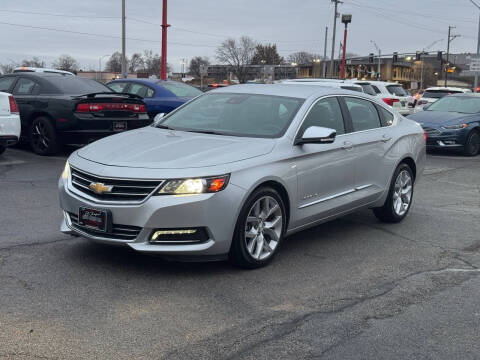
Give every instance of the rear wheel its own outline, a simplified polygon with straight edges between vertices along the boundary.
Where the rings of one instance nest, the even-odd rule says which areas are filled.
[[[474,130],[468,135],[464,148],[463,153],[468,156],[473,156],[477,155],[480,151],[480,134],[478,131]]]
[[[4,153],[6,149],[6,147],[1,145],[0,146],[0,154]]]
[[[51,122],[47,118],[43,117],[38,117],[32,121],[29,130],[29,139],[32,149],[36,154],[43,155],[50,155],[54,154],[59,151],[59,143],[55,129]]]
[[[229,256],[230,260],[237,265],[246,268],[257,268],[268,264],[273,258],[279,247],[284,235],[286,224],[286,213],[284,204],[281,197],[276,190],[268,187],[257,189],[246,202],[241,211],[237,222]]]
[[[403,163],[398,166],[395,172],[391,182],[388,195],[384,205],[382,207],[373,209],[373,211],[376,217],[383,222],[394,223],[402,221],[407,215],[413,199],[414,181],[412,170],[408,165]]]

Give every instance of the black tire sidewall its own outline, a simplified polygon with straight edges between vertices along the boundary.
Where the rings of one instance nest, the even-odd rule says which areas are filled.
[[[4,153],[5,152],[6,148],[5,146],[0,145],[0,155]]]
[[[275,189],[268,187],[263,187],[254,191],[249,197],[243,206],[238,217],[232,241],[229,257],[234,263],[243,267],[251,269],[261,267],[269,263],[275,256],[282,243],[286,228],[287,221],[286,216],[287,216],[284,202],[282,198]],[[277,201],[281,208],[282,216],[282,232],[277,246],[271,256],[264,260],[257,260],[251,257],[246,247],[245,238],[245,224],[248,213],[255,202],[260,198],[267,195],[272,197]]]
[[[44,117],[38,117],[32,121],[29,127],[29,142],[32,149],[36,154],[41,155],[50,155],[56,153],[58,150],[58,141],[56,131],[54,127],[49,119]],[[40,122],[45,124],[47,130],[48,130],[51,140],[48,148],[43,150],[44,149],[39,149],[34,146],[33,141],[33,128],[35,124]]]
[[[475,153],[470,152],[470,144],[472,140],[475,135],[479,137],[480,137],[480,133],[478,131],[474,130],[472,130],[468,136],[464,148],[464,154],[468,156],[474,156],[478,154],[479,153],[478,149]]]

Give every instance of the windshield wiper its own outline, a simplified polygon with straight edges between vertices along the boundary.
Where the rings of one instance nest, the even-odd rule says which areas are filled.
[[[172,128],[167,125],[162,124],[158,124],[154,126],[157,128],[172,130],[177,130],[173,128]]]
[[[182,131],[191,132],[205,134],[221,135],[225,135],[223,133],[211,130],[203,130],[185,129],[180,130]]]

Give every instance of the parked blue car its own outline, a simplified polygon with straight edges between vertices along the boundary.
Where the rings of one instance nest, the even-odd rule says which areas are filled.
[[[427,149],[444,149],[459,150],[468,156],[476,156],[480,151],[480,95],[476,94],[457,94],[444,97],[433,103],[424,107],[422,111],[412,114],[407,118],[418,122],[423,128],[427,136]]]
[[[118,79],[105,84],[115,92],[124,93],[128,93],[138,95],[142,97],[147,107],[147,112],[152,120],[157,113],[168,113],[175,109],[186,102],[202,93],[199,89],[183,83],[175,81],[152,79]]]

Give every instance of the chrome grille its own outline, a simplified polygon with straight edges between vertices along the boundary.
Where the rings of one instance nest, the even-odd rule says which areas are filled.
[[[441,133],[441,131],[437,129],[429,127],[423,127],[423,128],[427,134],[427,136],[439,136]]]
[[[159,187],[164,182],[161,180],[134,180],[106,178],[81,171],[72,167],[71,170],[71,184],[76,190],[97,200],[109,202],[132,202],[137,203],[142,201],[145,199]],[[88,186],[93,183],[100,183],[112,187],[110,192],[99,194],[97,193]]]
[[[126,240],[132,240],[136,239],[142,229],[141,227],[126,225],[112,224],[112,232],[107,232],[97,231],[87,227],[83,226],[78,223],[78,214],[73,213],[69,212],[68,215],[70,219],[71,225],[73,229],[77,229],[89,235],[105,238],[113,239]]]

